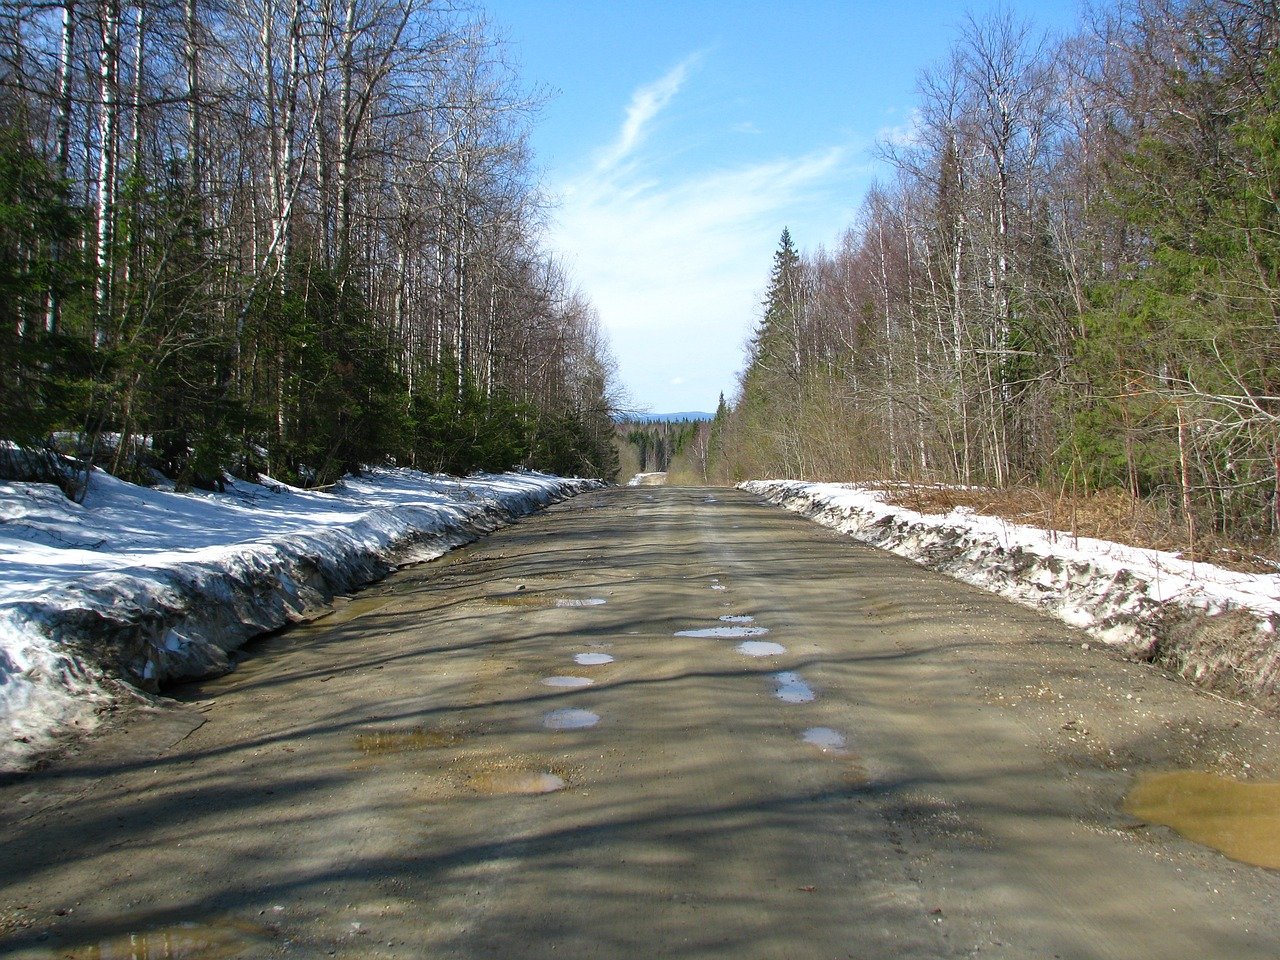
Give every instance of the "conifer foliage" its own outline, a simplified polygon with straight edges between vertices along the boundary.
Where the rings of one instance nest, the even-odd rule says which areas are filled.
[[[322,485],[361,465],[389,461],[457,472],[524,465],[570,473],[611,474],[613,367],[593,309],[541,247],[540,199],[531,172],[526,130],[534,107],[481,21],[425,0],[253,0],[229,5],[203,0],[1,0],[0,17],[0,434],[10,473],[32,468],[31,450],[69,443],[81,459],[145,481],[157,469],[183,484],[214,485],[225,468]]]

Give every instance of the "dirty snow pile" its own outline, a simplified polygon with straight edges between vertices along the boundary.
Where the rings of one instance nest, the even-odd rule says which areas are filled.
[[[227,670],[229,653],[253,636],[320,613],[334,597],[382,577],[397,565],[429,559],[531,511],[599,484],[532,473],[485,475],[459,479],[401,469],[382,469],[349,478],[328,492],[305,491],[263,478],[261,483],[228,480],[224,493],[182,493],[134,486],[95,470],[82,506],[70,501],[53,485],[0,482],[0,770],[17,768],[68,733],[91,728],[102,711],[131,692],[128,684],[152,688],[161,681],[210,675]]]
[[[885,502],[885,491],[853,485],[772,480],[744,482],[741,487],[822,524],[1018,602],[1041,609],[1103,641],[1161,661],[1192,679],[1233,692],[1266,698],[1276,693],[1280,675],[1280,576],[1236,572],[1158,551],[1137,548],[1014,523],[959,507],[946,514],[923,514]]]
[[[667,476],[667,472],[642,472],[636,474],[627,482],[627,486],[660,485],[664,484]]]

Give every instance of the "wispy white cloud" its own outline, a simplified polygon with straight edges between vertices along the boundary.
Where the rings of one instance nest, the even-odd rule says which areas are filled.
[[[658,81],[635,92],[618,138],[583,173],[560,185],[562,199],[552,241],[573,266],[573,272],[598,309],[618,357],[621,376],[638,402],[659,410],[713,409],[718,391],[731,392],[742,357],[742,346],[756,320],[773,253],[783,226],[789,225],[801,246],[828,241],[844,223],[839,197],[846,195],[850,150],[838,145],[754,162],[733,162],[733,155],[701,156],[701,165],[682,155],[680,165],[670,161],[684,143],[676,129],[669,136],[648,136],[652,119],[672,101],[686,81],[691,60],[684,61]],[[826,232],[805,231],[821,218]]]
[[[601,155],[597,163],[597,170],[604,171],[613,168],[633,152],[643,140],[649,124],[676,95],[685,82],[690,71],[700,57],[694,54],[675,66],[657,81],[643,86],[635,91],[627,108],[624,121],[614,142]]]

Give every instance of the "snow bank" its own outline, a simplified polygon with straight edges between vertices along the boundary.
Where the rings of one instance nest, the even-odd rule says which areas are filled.
[[[824,525],[1020,603],[1040,609],[1106,642],[1161,662],[1195,682],[1263,700],[1275,697],[1280,676],[1280,576],[1234,572],[1208,564],[1188,562],[1174,555],[1017,524],[960,507],[944,515],[928,515],[885,503],[883,491],[851,485],[777,481],[749,481],[740,487]]]
[[[0,770],[18,769],[71,733],[92,729],[100,715],[121,700],[165,681],[214,675],[228,669],[228,654],[256,635],[317,614],[336,596],[382,577],[398,565],[430,559],[526,513],[600,484],[533,473],[476,476],[462,480],[400,469],[372,471],[329,492],[306,491],[270,481],[230,483],[225,493],[182,494],[138,487],[95,471],[83,506],[69,501],[51,484],[0,483],[0,720],[10,731],[0,744]]]

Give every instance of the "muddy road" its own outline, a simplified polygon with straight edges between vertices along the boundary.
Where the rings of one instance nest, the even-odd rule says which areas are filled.
[[[236,674],[176,691],[177,708],[133,712],[75,758],[1,788],[0,954],[17,957],[662,958],[1147,958],[1280,956],[1277,872],[1242,864],[1125,811],[1122,799],[1141,772],[1189,768],[1265,780],[1278,774],[1275,720],[1198,693],[1145,665],[1127,662],[1059,624],[850,541],[737,491],[642,487],[603,490],[551,508],[446,559],[399,573],[316,623],[255,643]]]

